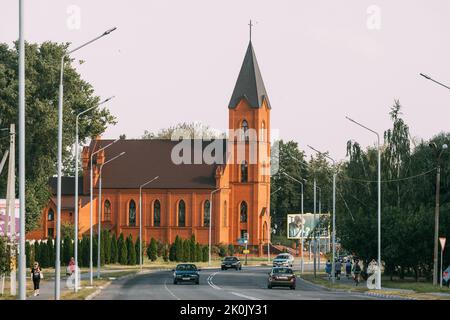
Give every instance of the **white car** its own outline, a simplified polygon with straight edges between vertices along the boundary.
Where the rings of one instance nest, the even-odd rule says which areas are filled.
[[[281,253],[283,254],[279,254],[273,261],[273,267],[293,267],[294,262],[294,258],[291,254],[287,253]]]

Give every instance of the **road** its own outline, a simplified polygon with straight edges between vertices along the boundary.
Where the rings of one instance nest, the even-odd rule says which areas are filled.
[[[243,267],[241,271],[230,270],[224,271],[217,269],[205,269],[200,272],[200,285],[188,283],[173,285],[172,271],[156,271],[138,275],[134,277],[114,281],[95,298],[101,300],[346,300],[381,299],[361,293],[352,293],[331,291],[302,280],[298,279],[296,291],[288,288],[281,288],[267,289],[267,275],[270,270],[270,267]]]

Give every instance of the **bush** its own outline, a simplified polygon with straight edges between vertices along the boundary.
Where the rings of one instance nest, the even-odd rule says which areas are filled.
[[[156,241],[157,247],[157,257],[162,257],[163,255],[163,253],[165,245],[159,240]]]
[[[40,264],[42,268],[46,268],[49,266],[48,255],[48,248],[46,243],[45,242],[41,242],[39,252],[40,250],[40,259],[39,264]]]
[[[126,243],[128,255],[127,265],[135,265],[136,263],[136,252],[132,237],[131,233],[127,238]]]
[[[144,243],[142,243],[142,252],[140,253],[140,237],[138,236],[136,240],[135,247],[135,251],[136,259],[135,264],[139,264],[140,262],[140,254],[142,254],[143,254],[144,250]]]
[[[165,262],[168,262],[169,260],[169,252],[168,245],[164,245],[162,251],[162,257]]]
[[[113,264],[117,263],[118,261],[118,253],[117,240],[115,236],[113,235],[112,235],[110,243],[111,243],[110,247],[111,247],[110,259],[110,263]]]
[[[105,230],[104,234],[105,244],[105,263],[108,264],[110,263],[111,259],[111,245],[112,239],[110,231]]]
[[[175,243],[174,243],[170,245],[169,252],[169,257],[168,255],[169,260],[173,262],[174,261],[176,261],[176,247]]]
[[[208,262],[209,260],[209,250],[208,246],[203,246],[202,249],[202,261],[204,262]]]
[[[156,240],[152,237],[150,243],[150,244],[147,248],[147,254],[148,258],[152,261],[155,261],[157,258],[157,249],[158,249]]]
[[[189,262],[190,260],[190,240],[186,239],[184,240],[183,241],[183,262]]]
[[[197,261],[196,256],[196,244],[195,235],[192,235],[189,242],[190,248],[190,260],[191,262],[195,262]]]
[[[228,253],[231,257],[232,256],[235,254],[235,248],[233,244],[229,244],[228,247]]]
[[[8,245],[7,238],[2,236],[0,236],[0,275],[4,275],[10,272],[11,261],[10,260],[11,255],[9,246]]]
[[[128,253],[127,246],[125,242],[123,234],[121,233],[119,237],[118,244],[118,260],[120,264],[125,265],[127,264],[128,260]]]
[[[227,248],[224,246],[226,245],[220,244],[218,246],[218,253],[220,257],[225,257],[227,254]]]
[[[196,260],[194,261],[199,262],[203,260],[203,258],[202,249],[200,244],[198,243],[197,242],[195,248],[196,256]]]
[[[175,261],[179,262],[183,260],[183,240],[177,235],[175,239]]]

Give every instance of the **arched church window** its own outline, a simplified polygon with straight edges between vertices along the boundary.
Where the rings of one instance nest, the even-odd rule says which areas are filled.
[[[159,227],[160,225],[160,221],[161,217],[160,215],[161,207],[159,199],[154,201],[153,210],[153,226],[155,227]]]
[[[243,223],[247,223],[248,216],[247,211],[247,203],[244,201],[242,201],[240,207],[240,222]]]
[[[111,221],[111,204],[109,200],[106,200],[104,204],[104,220],[107,221]]]
[[[53,209],[49,209],[48,214],[48,221],[54,221],[54,213]]]
[[[242,133],[243,137],[242,137],[243,139],[241,140],[245,140],[247,142],[249,140],[248,129],[248,122],[245,120],[243,120],[241,126]]]
[[[136,204],[134,200],[131,200],[129,204],[129,218],[128,222],[129,226],[136,226]]]
[[[185,202],[182,200],[180,200],[178,206],[178,226],[181,227],[185,227],[185,207]]]
[[[243,161],[241,165],[241,182],[245,182],[244,183],[248,181],[248,165],[247,161]]]
[[[208,227],[210,223],[210,202],[211,201],[207,200],[204,202],[203,215],[203,226]]]

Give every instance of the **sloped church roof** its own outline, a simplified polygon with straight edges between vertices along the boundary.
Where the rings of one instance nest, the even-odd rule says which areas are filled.
[[[268,107],[271,108],[270,104],[259,67],[257,61],[252,42],[250,41],[235,85],[231,99],[228,108],[235,108],[242,98],[246,98],[252,108],[260,108],[265,97]]]

